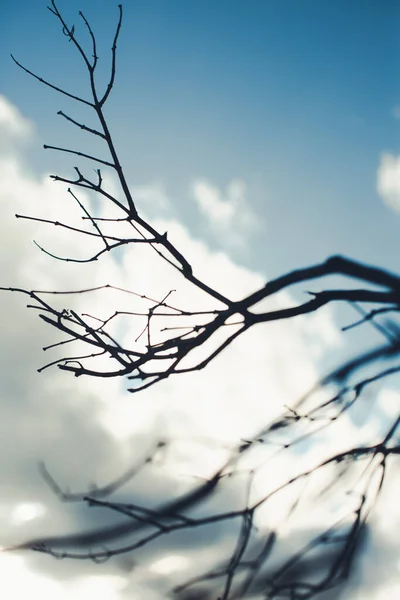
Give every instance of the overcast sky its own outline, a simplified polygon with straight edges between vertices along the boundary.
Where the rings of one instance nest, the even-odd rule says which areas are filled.
[[[127,178],[140,208],[189,255],[198,273],[223,292],[242,298],[270,278],[339,253],[393,270],[398,269],[400,217],[400,2],[396,0],[131,0],[124,3],[124,21],[119,44],[116,85],[105,109]],[[34,534],[66,532],[98,522],[92,512],[60,506],[40,477],[36,464],[43,459],[60,481],[74,489],[85,489],[93,482],[101,484],[131,465],[161,436],[174,432],[181,441],[170,455],[169,469],[155,468],[146,480],[153,498],[162,498],[177,479],[204,474],[205,464],[213,465],[213,456],[204,443],[191,444],[183,437],[229,441],[251,434],[284,405],[296,400],[323,372],[350,351],[350,343],[340,331],[338,313],[330,309],[292,323],[260,327],[236,343],[203,373],[164,383],[135,397],[125,392],[127,382],[75,380],[53,370],[36,372],[48,360],[40,348],[58,339],[25,309],[26,301],[4,293],[0,298],[1,312],[0,530],[4,532],[4,545]],[[66,289],[113,283],[162,298],[172,287],[168,272],[152,258],[140,261],[131,249],[117,259],[107,255],[100,264],[82,267],[50,260],[31,243],[33,239],[60,254],[85,251],[73,240],[56,235],[50,228],[14,219],[15,212],[67,219],[74,215],[64,188],[49,181],[48,173],[68,174],[77,161],[41,148],[44,143],[84,150],[87,138],[55,113],[60,110],[93,126],[86,112],[20,71],[9,57],[10,52],[27,67],[57,85],[85,95],[88,91],[85,70],[43,0],[4,1],[0,9],[0,171],[1,235],[0,286]],[[31,595],[49,599],[97,597],[112,600],[144,598],[159,599],[163,583],[173,570],[186,569],[185,547],[160,551],[128,575],[117,565],[97,566],[10,555],[0,557],[0,574],[11,600]],[[394,537],[400,518],[389,493],[383,501],[385,510],[358,580],[353,583],[353,597],[374,600],[400,594],[399,566]],[[97,33],[104,80],[118,11],[115,0],[60,0],[59,7],[69,24],[75,23],[79,36],[86,33],[76,14],[82,10]],[[399,395],[393,385],[380,393],[381,417],[393,415]],[[98,295],[93,302],[98,313],[113,312],[113,295]],[[356,421],[347,421],[341,434],[355,440],[360,434]],[[182,288],[181,301],[197,301]],[[376,547],[384,558],[376,560]]]

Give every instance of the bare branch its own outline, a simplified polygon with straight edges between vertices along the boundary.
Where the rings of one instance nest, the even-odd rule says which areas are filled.
[[[100,101],[101,107],[105,103],[113,87],[115,79],[116,67],[116,57],[117,43],[120,32],[122,21],[123,13],[121,4],[118,5],[119,13],[119,19],[116,30],[113,42],[112,49],[112,58],[111,73],[109,82],[107,86],[107,89],[103,97]]]
[[[115,165],[114,164],[94,156],[74,150],[44,144],[43,147],[45,149],[49,149],[56,150],[62,152],[69,153],[86,158],[90,159],[110,167],[115,167]]]
[[[94,129],[90,128],[83,124],[73,119],[61,111],[61,110],[57,112],[57,114],[63,117],[68,121],[74,124],[81,129],[86,131],[92,134],[101,137],[102,139],[106,139],[105,138],[104,134]]]
[[[346,332],[366,322],[383,336],[386,342],[348,356],[291,406],[284,406],[280,415],[259,424],[255,436],[225,444],[223,458],[215,458],[212,474],[204,479],[194,478],[195,483],[183,493],[168,493],[150,508],[136,489],[120,491],[174,442],[161,439],[132,466],[103,486],[89,486],[86,492],[65,491],[42,463],[40,469],[45,482],[61,502],[81,502],[94,509],[116,513],[122,520],[116,524],[64,535],[40,536],[7,550],[33,550],[57,557],[101,562],[128,552],[138,552],[163,538],[212,526],[222,531],[218,557],[209,569],[193,568],[184,581],[173,581],[174,593],[179,600],[188,600],[204,589],[209,597],[230,600],[259,597],[310,600],[344,581],[361,546],[368,519],[383,487],[388,462],[400,454],[400,415],[391,416],[386,435],[370,439],[370,428],[360,432],[361,441],[349,440],[348,445],[316,456],[313,451],[327,433],[353,415],[368,394],[379,406],[378,388],[400,373],[400,326],[384,318],[390,311],[395,317],[400,310],[400,276],[338,255],[279,276],[245,297],[235,301],[194,275],[195,267],[169,238],[167,232],[159,233],[139,209],[132,196],[103,108],[114,86],[116,74],[116,55],[123,14],[121,4],[111,50],[111,65],[106,90],[99,93],[94,72],[99,66],[96,36],[86,16],[78,12],[90,38],[91,54],[85,52],[73,26],[68,26],[53,0],[48,8],[85,64],[92,97],[91,102],[49,83],[13,59],[21,69],[50,88],[94,109],[98,128],[88,127],[79,117],[77,121],[60,110],[58,114],[77,127],[103,140],[110,158],[105,160],[77,149],[44,145],[51,149],[95,161],[107,168],[87,177],[77,165],[75,179],[52,174],[51,179],[91,191],[102,204],[97,218],[69,187],[67,191],[82,213],[75,223],[17,214],[17,218],[48,224],[82,236],[83,244],[90,238],[99,242],[88,258],[61,257],[38,246],[45,254],[63,261],[81,263],[97,261],[104,254],[131,244],[148,245],[165,268],[173,267],[185,283],[191,291],[208,294],[209,310],[194,309],[189,300],[171,301],[172,283],[157,298],[110,284],[75,290],[30,290],[0,286],[0,290],[28,296],[28,308],[36,311],[40,319],[59,333],[61,338],[42,348],[62,354],[38,369],[39,373],[54,366],[73,375],[103,378],[125,377],[133,384],[128,392],[139,392],[173,376],[203,370],[249,328],[314,313],[326,305],[347,302],[360,313],[361,319],[343,328]],[[109,289],[116,295],[115,305],[102,316],[90,309],[60,307],[61,298],[70,295],[82,301],[87,294],[102,293]],[[258,304],[297,285],[309,296],[291,306],[264,308]],[[306,527],[304,520],[318,502],[333,500],[322,525]],[[109,167],[117,176],[119,189],[115,196],[103,188],[103,175]],[[280,504],[281,513],[271,526],[267,519],[274,502]],[[297,519],[289,546],[281,530]],[[346,282],[327,287],[323,282],[330,276],[340,276]],[[130,294],[128,307],[118,305],[119,294]],[[300,459],[311,446],[311,460],[304,464]],[[242,501],[234,506],[239,487],[243,492]],[[319,289],[313,292],[305,288],[312,280]],[[282,463],[288,466],[287,478],[280,472]],[[330,508],[342,506],[339,518]],[[235,494],[229,486],[235,481]],[[270,467],[277,460],[278,469]]]
[[[64,95],[89,106],[94,107],[93,103],[86,100],[68,92],[64,90],[59,87],[52,84],[46,80],[36,75],[36,74],[25,67],[15,59],[15,57],[11,54],[11,58],[17,65],[19,67],[24,71],[45,85]]]

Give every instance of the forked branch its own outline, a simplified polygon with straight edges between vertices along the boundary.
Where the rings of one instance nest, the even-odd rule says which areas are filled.
[[[105,254],[134,245],[150,247],[167,271],[171,266],[179,275],[182,283],[208,297],[213,306],[204,310],[171,300],[172,289],[159,298],[111,285],[69,290],[32,290],[2,286],[0,290],[27,295],[30,307],[46,323],[61,333],[61,339],[43,349],[64,352],[41,367],[39,371],[55,366],[78,377],[83,375],[105,378],[124,376],[131,382],[130,392],[137,392],[173,376],[203,369],[250,327],[315,312],[327,304],[349,302],[362,317],[343,329],[372,325],[385,342],[350,359],[331,372],[293,406],[287,407],[279,417],[261,425],[256,436],[234,443],[210,477],[183,493],[150,509],[135,498],[128,502],[112,497],[149,465],[161,450],[175,442],[160,441],[142,461],[105,486],[78,493],[66,493],[42,464],[41,473],[53,492],[64,502],[83,502],[93,508],[116,512],[124,518],[119,524],[66,536],[40,537],[10,549],[30,549],[60,557],[101,562],[119,554],[138,552],[165,537],[219,524],[228,540],[218,555],[225,557],[211,568],[173,584],[174,596],[182,600],[192,598],[193,589],[208,589],[208,598],[226,600],[251,597],[309,599],[345,580],[361,543],[367,518],[383,486],[388,461],[400,454],[399,417],[395,417],[380,442],[349,443],[349,448],[338,451],[287,478],[281,485],[256,484],[261,471],[291,452],[290,464],[299,459],[295,451],[318,441],[320,434],[352,413],[363,402],[363,393],[399,373],[400,331],[394,320],[400,310],[400,276],[339,256],[282,275],[236,302],[195,275],[195,267],[168,237],[168,232],[158,232],[133,200],[103,109],[115,85],[117,47],[123,16],[121,4],[111,49],[111,64],[105,89],[97,87],[98,51],[94,29],[82,12],[78,13],[90,38],[91,54],[86,53],[73,26],[68,26],[54,0],[48,8],[58,21],[65,36],[79,54],[88,73],[91,99],[83,98],[39,76],[12,57],[17,66],[49,88],[93,110],[98,123],[94,128],[60,110],[58,115],[105,145],[107,160],[84,151],[51,145],[44,147],[94,162],[96,176],[87,176],[81,167],[76,167],[74,176],[52,175],[53,181],[68,184],[69,197],[78,205],[82,217],[78,223],[20,214],[16,217],[47,224],[96,242],[97,248],[87,257],[62,256],[37,244],[41,251],[59,260],[84,263],[97,261]],[[331,493],[334,505],[344,505],[340,518],[327,517],[319,531],[305,528],[300,518],[298,546],[280,550],[280,531],[308,502],[317,503]],[[130,310],[116,306],[110,314],[102,315],[58,305],[60,298],[85,297],[108,290],[139,303]],[[219,493],[230,499],[230,481],[245,478],[243,505],[217,511],[214,501]],[[288,490],[294,495],[285,514],[268,527],[263,520],[275,498],[284,498]],[[299,285],[308,298],[290,306],[279,304],[279,294]],[[80,188],[95,193],[103,208],[100,217],[76,193]],[[119,192],[111,193],[103,181],[103,170],[118,176]],[[115,334],[122,319],[129,322],[132,334],[128,342]],[[340,285],[328,289],[322,284],[328,276],[340,276]],[[250,461],[262,448],[268,450],[265,461]],[[333,392],[321,400],[316,393],[324,386]],[[200,517],[196,511],[200,504],[207,507]],[[316,291],[307,290],[312,281]]]

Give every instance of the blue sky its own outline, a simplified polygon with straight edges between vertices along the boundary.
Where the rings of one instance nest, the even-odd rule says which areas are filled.
[[[266,279],[339,253],[397,271],[400,248],[400,0],[126,0],[118,52],[116,85],[104,110],[138,206],[187,253],[200,277],[224,292],[241,298],[262,286]],[[77,381],[55,371],[35,372],[45,361],[38,350],[55,341],[14,297],[2,295],[2,359],[0,445],[1,480],[10,482],[0,498],[0,528],[5,536],[63,529],[66,523],[75,529],[88,522],[87,512],[70,511],[54,502],[32,463],[32,456],[46,460],[50,469],[73,489],[85,489],[88,480],[113,478],[147,442],[151,426],[164,427],[178,437],[236,439],[250,434],[285,405],[297,400],[321,375],[321,365],[332,367],[347,353],[378,340],[378,333],[359,328],[343,337],[336,320],[338,314],[347,325],[355,314],[326,309],[295,321],[270,324],[248,333],[198,376],[176,379],[133,397],[125,393],[126,381]],[[139,260],[136,248],[82,268],[50,260],[31,245],[32,238],[62,254],[85,252],[86,247],[47,228],[13,219],[15,211],[68,221],[74,217],[62,186],[49,182],[48,173],[69,175],[78,158],[41,149],[44,143],[91,151],[92,140],[55,114],[60,110],[92,127],[95,123],[85,110],[34,81],[12,63],[10,52],[29,69],[72,92],[87,93],[86,72],[43,0],[3,0],[0,10],[0,207],[0,238],[7,251],[0,255],[0,285],[67,289],[111,282],[160,299],[175,285],[177,302],[198,302],[194,292],[169,279],[154,258]],[[91,591],[88,575],[99,577],[100,569],[62,562],[55,567],[30,556],[24,567],[2,554],[0,573],[10,575],[10,588],[21,582],[11,600],[23,598],[28,587],[43,598],[85,598],[89,595],[112,600],[137,597],[124,574],[112,565],[101,572],[111,587]],[[372,600],[399,595],[395,548],[400,524],[397,507],[389,495],[383,503],[383,523],[371,542],[382,554],[367,553],[357,598]],[[58,5],[69,24],[85,35],[76,13],[81,9],[94,28],[100,46],[99,83],[105,83],[113,32],[118,15],[117,0],[59,0]],[[379,397],[375,413],[356,409],[340,431],[313,440],[320,456],[349,440],[362,442],[397,413],[398,391],[388,385]],[[171,472],[161,474],[172,487],[183,473],[203,477],[214,464],[209,449],[194,449],[187,441],[171,453]],[[109,297],[101,296],[87,308],[82,297],[67,300],[79,311],[96,309],[101,314],[116,310]],[[152,559],[139,574],[147,586],[160,573],[160,591],[169,569]],[[154,498],[165,497],[156,475],[145,489]],[[277,475],[292,465],[284,459],[271,473]],[[185,564],[185,542],[175,563]],[[18,446],[14,442],[14,431],[22,432]],[[99,518],[91,511],[89,521]]]
[[[381,153],[399,149],[399,125],[392,113],[400,97],[398,74],[400,3],[394,0],[287,1],[221,1],[150,0],[125,3],[125,20],[119,48],[117,84],[108,108],[114,135],[133,184],[161,181],[187,223],[195,230],[201,228],[190,201],[189,182],[196,177],[206,178],[223,189],[234,177],[245,180],[249,202],[266,227],[252,238],[251,251],[240,259],[271,275],[339,252],[395,269],[400,218],[381,203],[376,191],[376,175]],[[5,3],[2,16],[5,26],[0,48],[3,92],[34,122],[44,143],[68,142],[71,131],[55,114],[56,110],[70,105],[19,72],[7,56],[11,50],[24,64],[57,82],[78,85],[84,75],[66,39],[60,37],[57,25],[41,0],[33,2]],[[75,22],[80,7],[91,20],[103,44],[104,61],[117,11],[115,2],[72,1],[63,7],[69,23]],[[47,169],[57,158],[35,150],[34,160],[40,168]]]

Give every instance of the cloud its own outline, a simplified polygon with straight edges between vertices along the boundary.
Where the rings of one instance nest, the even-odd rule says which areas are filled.
[[[171,203],[161,182],[156,182],[142,186],[134,186],[130,189],[135,202],[141,210],[143,210],[151,216],[166,212],[171,208]]]
[[[36,573],[25,566],[23,558],[2,554],[0,558],[0,569],[3,593],[5,592],[8,600],[20,600],[31,596],[47,600],[67,600],[72,597],[76,600],[87,600],[87,598],[95,598],[99,600],[117,600],[121,597],[120,592],[125,583],[123,577],[94,575],[87,577],[81,577],[74,581],[61,584],[47,576]]]
[[[9,153],[16,150],[14,149],[22,143],[27,143],[33,136],[35,129],[33,123],[27,119],[20,113],[19,109],[15,106],[4,96],[0,94],[0,154]]]
[[[0,383],[0,479],[3,483],[0,501],[0,544],[22,540],[33,535],[63,532],[98,526],[111,517],[109,513],[62,505],[47,488],[37,470],[37,460],[43,460],[63,487],[69,485],[73,491],[87,489],[90,483],[104,484],[140,458],[158,435],[172,440],[167,459],[125,492],[138,494],[155,503],[190,485],[196,477],[205,477],[222,457],[224,444],[258,432],[283,406],[297,400],[320,376],[313,360],[341,342],[329,308],[293,322],[274,322],[250,329],[203,371],[170,379],[134,397],[124,391],[129,382],[118,380],[75,379],[53,369],[39,375],[35,369],[59,355],[41,352],[42,347],[61,340],[59,334],[44,327],[33,309],[26,310],[26,299],[4,292],[0,297],[2,311],[0,315],[2,376]],[[58,227],[13,219],[15,211],[82,224],[79,208],[62,186],[32,174],[20,155],[0,156],[0,238],[7,251],[0,254],[0,285],[54,289],[76,289],[111,283],[160,299],[175,288],[170,301],[182,308],[215,308],[214,301],[188,284],[145,245],[127,248],[125,253],[115,258],[108,254],[96,263],[80,265],[57,261],[42,253],[30,242],[33,238],[50,251],[65,256],[88,256],[93,248]],[[139,557],[131,575],[122,577],[118,564],[111,561],[103,566],[50,559],[32,553],[22,558],[0,554],[0,577],[13,573],[16,599],[30,594],[44,599],[63,598],[64,590],[78,600],[101,593],[110,600],[125,598],[165,599],[169,571],[179,570],[180,557],[189,557],[195,567],[206,547],[211,558],[218,558],[226,530],[202,534],[170,539]],[[188,257],[197,276],[235,300],[263,286],[266,276],[238,265],[226,251],[213,251],[204,240],[196,239],[183,224],[162,214],[153,223]],[[242,242],[254,225],[242,182],[232,182],[224,195],[209,183],[197,180],[197,201],[213,228],[232,241],[237,234]],[[117,300],[122,310],[135,311],[149,301],[107,291],[91,295],[57,296],[59,306],[105,317],[114,313]],[[344,436],[320,437],[317,456],[361,434],[348,420]],[[116,333],[133,344],[144,323],[126,319]],[[293,453],[290,460],[285,455],[264,479],[282,477],[297,464]],[[171,203],[160,184],[140,187],[139,196],[145,200],[159,194],[164,205]],[[17,138],[25,121],[14,108],[15,123],[10,134]],[[290,295],[283,295],[269,302],[270,307],[291,304]],[[240,496],[235,486],[227,499],[230,503]],[[99,217],[106,214],[99,202]],[[161,318],[158,330],[166,324]],[[226,328],[217,335],[226,336]],[[69,351],[59,347],[54,352]]]
[[[395,211],[400,212],[400,155],[396,156],[389,153],[382,153],[377,175],[377,189],[378,193],[386,204]]]
[[[212,232],[222,246],[235,246],[242,247],[246,245],[248,235],[258,229],[259,221],[249,205],[247,198],[247,186],[243,180],[237,179],[231,181],[224,192],[210,182],[204,179],[197,179],[192,184],[192,193],[198,209],[204,216]]]

